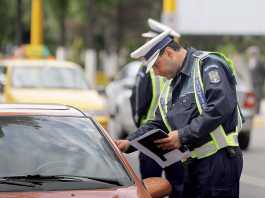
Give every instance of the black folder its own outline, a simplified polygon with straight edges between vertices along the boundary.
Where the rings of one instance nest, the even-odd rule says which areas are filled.
[[[166,157],[165,159],[164,154],[169,152],[169,150],[163,150],[160,148],[157,147],[159,146],[155,143],[153,142],[156,140],[168,137],[168,134],[163,131],[164,130],[159,129],[155,129],[148,132],[145,137],[139,140],[138,141],[138,142],[149,150],[156,154],[162,161],[166,161]],[[147,135],[148,133],[151,135]]]

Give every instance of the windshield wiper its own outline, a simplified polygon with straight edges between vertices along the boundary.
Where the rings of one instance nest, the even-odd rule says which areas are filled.
[[[2,178],[4,179],[0,179],[0,184],[6,184],[11,185],[22,186],[31,187],[35,187],[35,185],[32,185],[31,181],[29,185],[29,182],[14,181],[13,180]]]
[[[30,181],[33,183],[39,183],[45,181],[54,181],[69,182],[76,181],[85,182],[89,180],[92,180],[105,183],[111,184],[119,186],[123,186],[122,185],[119,181],[103,178],[88,177],[84,176],[65,175],[27,175],[25,176],[19,176],[5,177],[5,179],[20,180]]]
[[[86,176],[80,176],[64,175],[57,175],[57,177],[62,177],[70,179],[71,178],[82,179],[82,181],[92,180],[105,183],[111,184],[119,186],[123,186],[122,185],[119,181],[111,179],[105,178],[90,177]]]
[[[46,180],[47,181],[53,180],[62,181],[82,181],[81,179],[75,178],[71,178],[59,176],[51,176],[41,175],[37,174],[39,175],[31,175],[19,176],[3,177],[4,179],[9,180],[21,180],[34,182],[39,183]]]

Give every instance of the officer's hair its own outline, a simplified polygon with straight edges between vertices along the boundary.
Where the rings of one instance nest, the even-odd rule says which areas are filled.
[[[169,47],[176,51],[178,51],[183,47],[177,42],[172,40],[169,44],[162,49],[161,49],[160,54],[161,56],[164,52],[166,47]]]

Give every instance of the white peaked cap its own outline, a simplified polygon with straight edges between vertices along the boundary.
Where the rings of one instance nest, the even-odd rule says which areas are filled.
[[[170,36],[170,29],[167,30],[159,34],[134,51],[130,54],[131,58],[137,59],[142,58],[144,58],[144,63],[147,67],[146,73],[147,72],[152,68],[152,67],[159,55],[159,52],[173,40]]]
[[[175,38],[180,38],[180,34],[178,33],[168,26],[157,21],[153,19],[149,18],[148,20],[148,24],[151,30],[152,31],[147,32],[142,34],[142,37],[148,38],[152,38],[157,35],[167,30],[170,30],[170,36],[177,37]]]
[[[146,32],[141,34],[143,36],[141,37],[148,38],[152,38],[158,35],[159,33],[151,31]]]

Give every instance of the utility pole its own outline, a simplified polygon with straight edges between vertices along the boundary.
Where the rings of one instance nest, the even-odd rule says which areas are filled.
[[[43,45],[43,1],[41,0],[32,0],[31,15],[31,27],[30,40],[30,44],[26,45],[25,48],[25,53],[26,57],[31,59],[46,58],[50,56],[50,52],[49,52],[48,48]]]
[[[176,15],[177,9],[176,11],[177,5],[177,0],[163,0],[163,10],[161,18],[162,23],[163,23],[169,26],[175,30],[178,31],[177,28],[178,24],[177,23],[177,13]]]
[[[32,0],[31,18],[31,43],[29,44],[34,45],[42,45],[43,43],[43,4],[42,0]]]

